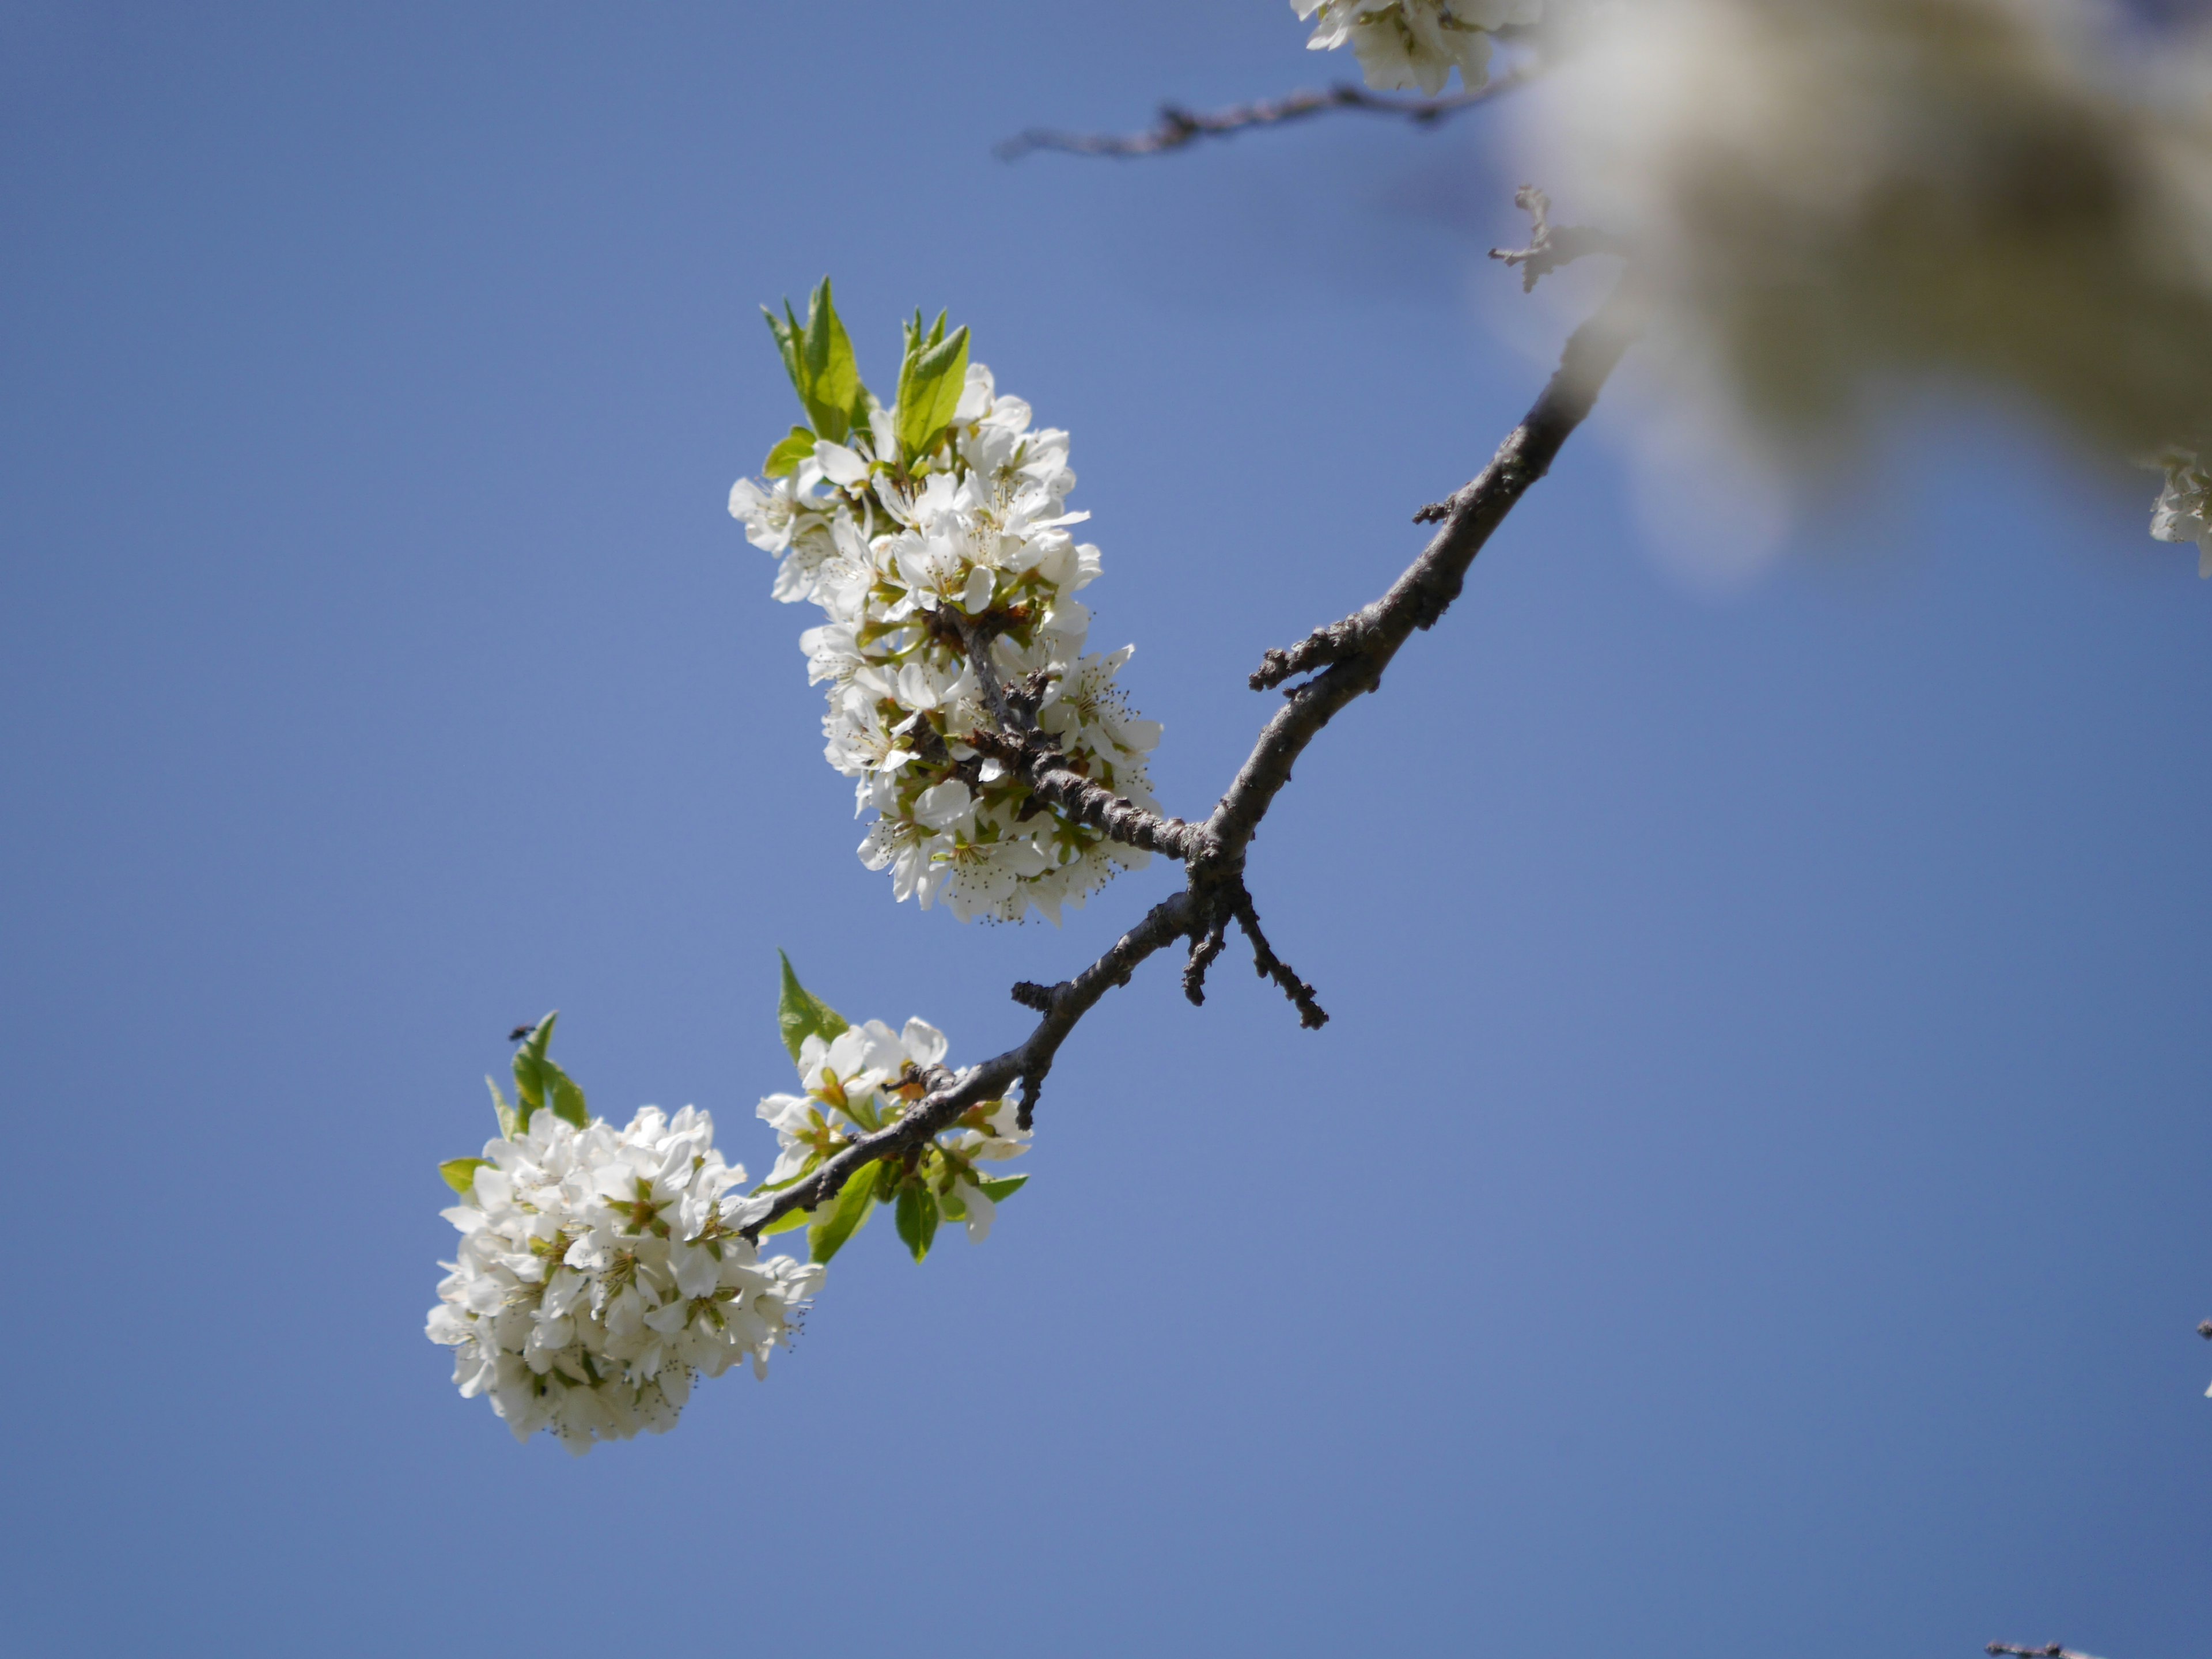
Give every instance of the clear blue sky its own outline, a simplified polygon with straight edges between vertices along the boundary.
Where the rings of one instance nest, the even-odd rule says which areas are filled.
[[[675,1434],[569,1457],[512,1441],[420,1333],[449,1238],[434,1161],[476,1149],[509,1026],[559,1006],[562,1054],[604,1110],[697,1103],[757,1170],[773,1152],[753,1103],[790,1077],[770,1019],[778,945],[848,1015],[930,1018],[972,1060],[1026,1029],[1006,986],[1070,972],[1170,885],[1166,867],[1121,881],[1063,928],[984,929],[901,907],[854,860],[849,786],[824,767],[797,629],[723,501],[794,413],[755,307],[834,271],[867,370],[888,377],[901,312],[949,305],[1007,386],[1066,428],[1106,564],[1092,639],[1140,646],[1125,681],[1167,731],[1156,775],[1170,810],[1206,811],[1269,708],[1243,684],[1261,653],[1370,597],[1419,546],[1407,514],[1468,477],[1534,392],[1557,322],[1480,254],[1516,230],[1493,115],[1431,134],[1344,119],[1134,166],[988,153],[1027,123],[1132,126],[1163,96],[1212,105],[1327,77],[1280,3],[349,7],[13,4],[0,11],[0,1009],[14,1172],[0,1647],[24,1656],[574,1653],[655,1648],[817,1654],[1968,1656],[1995,1636],[2150,1659],[2204,1652],[2212,1528],[2212,1124],[2210,586],[2143,535],[2151,481],[2108,488],[1998,421],[1930,413],[1827,507],[1769,579],[1719,601],[1671,578],[1634,525],[1618,446],[1586,434],[1480,561],[1462,605],[1315,747],[1255,850],[1261,909],[1336,1018],[1314,1036],[1231,957],[1201,1012],[1158,963],[1081,1029],[1053,1075],[1026,1191],[981,1249],[955,1239],[917,1269],[878,1225],[844,1253],[798,1352],[701,1390]]]

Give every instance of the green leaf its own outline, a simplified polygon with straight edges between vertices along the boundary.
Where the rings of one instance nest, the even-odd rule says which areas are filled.
[[[781,318],[764,306],[762,309],[789,377],[803,400],[805,396],[805,383],[799,348],[801,331],[791,312],[787,299],[785,302],[785,316]]]
[[[764,307],[763,310],[785,367],[816,433],[833,441],[843,442],[855,426],[865,425],[872,398],[860,380],[848,336],[835,310],[830,280],[826,276],[811,296],[806,322],[801,325],[787,299],[781,318]]]
[[[550,1103],[555,1115],[580,1129],[588,1127],[590,1120],[584,1091],[559,1065],[547,1058],[538,1062],[548,1085]]]
[[[964,326],[948,337],[943,336],[945,319],[941,313],[931,337],[921,339],[917,327],[909,337],[914,340],[902,368],[897,395],[897,434],[903,458],[909,461],[930,450],[955,415],[964,386],[969,353],[969,330]]]
[[[792,475],[803,462],[812,457],[817,440],[814,433],[807,428],[794,425],[786,438],[777,443],[769,453],[763,466],[764,477],[776,478]]]
[[[875,1162],[849,1179],[830,1208],[830,1213],[810,1228],[809,1237],[810,1255],[812,1261],[825,1264],[866,1222],[876,1200],[878,1187],[884,1166]]]
[[[806,1210],[793,1208],[761,1229],[759,1236],[763,1237],[810,1224],[816,1218]]]
[[[555,1010],[539,1021],[513,1060],[513,1073],[519,1097],[517,1110],[518,1127],[526,1130],[532,1114],[544,1104],[549,1080],[544,1070],[546,1050],[558,1013]]]
[[[1003,1201],[1024,1185],[1030,1177],[1026,1174],[997,1180],[985,1181],[977,1183],[981,1190],[995,1204]]]
[[[925,1260],[939,1224],[939,1204],[934,1195],[920,1184],[908,1183],[900,1189],[895,1210],[895,1221],[900,1238],[906,1243],[916,1262]]]
[[[835,310],[830,278],[825,276],[810,298],[806,330],[800,343],[800,361],[808,380],[801,392],[816,430],[834,441],[842,442],[856,417],[865,417],[866,398],[849,337]]]
[[[515,1109],[508,1105],[495,1081],[488,1073],[485,1080],[489,1090],[502,1138],[512,1139],[520,1130],[520,1120]]]
[[[489,1165],[490,1160],[479,1158],[466,1158],[443,1161],[438,1166],[441,1176],[455,1192],[464,1197],[471,1195],[476,1170]]]
[[[781,964],[781,985],[777,1016],[780,1033],[794,1064],[798,1061],[805,1037],[818,1035],[827,1042],[848,1029],[850,1023],[800,984],[785,953],[778,951]]]

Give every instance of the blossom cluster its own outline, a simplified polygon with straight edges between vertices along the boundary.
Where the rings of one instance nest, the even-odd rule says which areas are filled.
[[[2109,9],[2086,0],[1833,0],[1780,6],[1767,0],[1642,0],[1613,10],[1521,109],[1553,191],[1583,219],[1633,240],[1638,292],[1652,308],[1642,356],[1667,386],[1667,421],[1710,385],[1733,410],[1735,438],[1817,469],[1832,465],[1840,445],[1888,418],[1902,386],[1983,387],[2033,409],[2112,462],[2197,439],[2212,423],[2212,36],[2177,33],[2150,73]]]
[[[1432,97],[1440,92],[1455,67],[1470,93],[1485,86],[1494,32],[1509,25],[1532,25],[1540,19],[1543,0],[1290,0],[1300,20],[1318,16],[1308,44],[1310,50],[1329,50],[1351,43],[1368,86],[1381,90],[1416,89]]]
[[[766,480],[740,479],[729,499],[751,543],[781,559],[774,594],[786,603],[811,599],[827,619],[801,635],[812,682],[826,684],[825,757],[855,784],[856,811],[878,813],[858,851],[867,868],[890,870],[897,900],[945,901],[959,919],[1021,920],[1032,907],[1050,920],[1146,855],[1052,809],[1015,773],[963,740],[993,719],[975,653],[1004,688],[1039,690],[1036,721],[1083,775],[1146,809],[1155,807],[1146,764],[1161,727],[1134,714],[1115,680],[1133,648],[1085,655],[1090,611],[1074,595],[1100,574],[1100,550],[1068,533],[1089,515],[1064,507],[1074,483],[1065,431],[1032,428],[1030,405],[999,392],[987,367],[966,364],[964,331],[957,359],[941,363],[943,419],[915,418],[915,367],[928,341],[915,331],[900,407],[878,404],[852,374],[850,420],[824,405],[803,357],[787,355],[805,402],[830,434],[800,427],[772,454]],[[825,283],[808,325],[835,318]]]
[[[2154,507],[2149,533],[2155,540],[2174,544],[2195,544],[2199,550],[2199,577],[2212,578],[2212,474],[2195,453],[2175,448],[2159,456],[2155,463],[2165,472],[2165,483]]]
[[[794,1183],[859,1138],[887,1127],[927,1093],[948,1046],[943,1033],[919,1018],[911,1018],[899,1033],[876,1019],[826,1036],[818,1030],[803,1036],[796,1058],[802,1092],[770,1094],[761,1101],[757,1114],[777,1131],[781,1151],[764,1191]],[[1030,1131],[1018,1126],[1015,1102],[1000,1099],[977,1103],[934,1138],[911,1164],[881,1164],[852,1179],[842,1212],[817,1223],[812,1252],[819,1261],[865,1220],[871,1201],[891,1203],[899,1213],[900,1231],[918,1259],[925,1254],[940,1218],[963,1223],[971,1242],[981,1242],[992,1227],[998,1200],[1011,1194],[1027,1177],[990,1179],[977,1166],[1011,1160],[1029,1150]]]
[[[753,1201],[731,1190],[746,1177],[714,1152],[710,1115],[689,1107],[672,1117],[647,1106],[622,1130],[598,1119],[581,1127],[544,1109],[485,1147],[462,1203],[442,1212],[463,1235],[426,1327],[430,1339],[455,1348],[454,1379],[465,1398],[485,1395],[520,1441],[544,1428],[580,1455],[595,1443],[673,1426],[697,1374],[714,1377],[745,1358],[763,1377],[770,1350],[789,1340],[825,1269],[782,1255],[765,1259],[738,1231]]]

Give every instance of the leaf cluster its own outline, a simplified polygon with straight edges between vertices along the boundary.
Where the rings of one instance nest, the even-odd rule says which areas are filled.
[[[486,1078],[502,1139],[511,1139],[526,1131],[534,1112],[550,1109],[555,1115],[580,1129],[588,1126],[590,1116],[585,1091],[546,1051],[558,1016],[555,1010],[532,1026],[514,1056],[511,1068],[517,1097],[511,1106],[493,1079]],[[471,1189],[476,1170],[489,1161],[479,1158],[447,1160],[439,1165],[441,1175],[455,1191],[465,1197]]]
[[[872,434],[882,406],[861,380],[849,336],[835,308],[830,280],[826,276],[811,295],[803,323],[787,298],[781,315],[763,306],[763,314],[809,422],[795,426],[770,450],[763,467],[766,477],[788,477],[812,455],[817,439],[844,445],[857,433]],[[904,347],[891,425],[898,453],[878,458],[905,473],[937,447],[948,431],[964,386],[969,358],[969,330],[964,326],[947,336],[945,313],[926,329],[920,312],[904,326]]]

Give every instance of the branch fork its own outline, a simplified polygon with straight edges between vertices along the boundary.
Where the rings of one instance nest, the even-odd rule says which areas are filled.
[[[1026,1129],[1060,1045],[1109,988],[1126,983],[1141,962],[1178,939],[1190,942],[1182,985],[1191,1001],[1202,1002],[1206,976],[1235,925],[1251,943],[1255,971],[1283,989],[1309,1030],[1327,1020],[1313,990],[1272,949],[1243,874],[1249,845],[1306,744],[1355,697],[1378,686],[1384,670],[1413,631],[1432,626],[1457,596],[1474,557],[1583,419],[1638,329],[1641,309],[1626,285],[1569,337],[1558,371],[1480,476],[1433,511],[1440,526],[1427,546],[1382,598],[1287,649],[1270,650],[1250,684],[1261,690],[1310,674],[1291,686],[1212,814],[1198,825],[1148,812],[1076,772],[1036,722],[1048,682],[1035,674],[1008,688],[988,650],[995,630],[988,619],[953,616],[994,721],[963,739],[988,758],[1017,769],[1038,794],[1118,840],[1181,859],[1187,881],[1075,977],[1050,986],[1024,981],[1012,987],[1013,1000],[1040,1015],[1029,1036],[1017,1047],[954,1074],[936,1072],[923,1079],[928,1090],[898,1121],[852,1142],[805,1178],[775,1193],[739,1230],[750,1238],[792,1210],[816,1210],[871,1162],[904,1156],[953,1123],[968,1109],[1021,1090],[1018,1123]],[[2075,1659],[2063,1650],[1992,1650],[2039,1654],[2045,1659]]]

